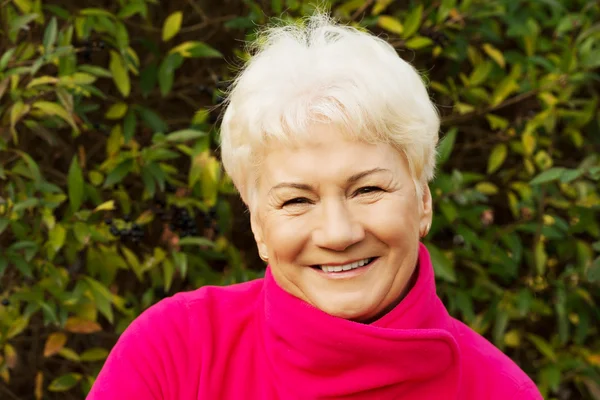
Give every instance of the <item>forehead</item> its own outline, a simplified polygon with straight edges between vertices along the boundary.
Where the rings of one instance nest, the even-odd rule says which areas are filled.
[[[270,183],[286,179],[318,179],[332,177],[337,178],[351,175],[371,168],[385,168],[394,171],[404,170],[404,161],[400,153],[390,145],[385,143],[371,144],[345,136],[342,132],[326,125],[321,125],[313,128],[310,138],[294,145],[284,144],[272,144],[265,149],[259,175],[266,181]]]

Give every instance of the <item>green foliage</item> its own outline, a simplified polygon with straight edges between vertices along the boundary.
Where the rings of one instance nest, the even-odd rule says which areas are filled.
[[[151,0],[122,0],[105,9],[37,0],[14,0],[1,3],[0,66],[0,298],[0,375],[9,388],[27,388],[22,397],[49,398],[81,398],[89,389],[114,340],[140,312],[166,295],[208,284],[231,284],[260,276],[262,267],[244,226],[233,222],[245,217],[218,160],[215,119],[230,64],[223,56],[247,57],[237,46],[271,15],[293,20],[313,11],[312,1],[274,0],[269,3],[246,0],[243,16],[208,17],[196,2],[159,3]],[[439,146],[439,171],[431,186],[436,216],[427,243],[435,263],[439,292],[451,313],[494,342],[535,379],[546,398],[600,398],[600,313],[597,306],[600,299],[600,119],[598,103],[600,56],[599,4],[580,0],[513,1],[453,0],[410,2],[352,0],[330,2],[337,18],[385,36],[401,55],[422,70],[442,115],[443,138]],[[37,362],[24,368],[27,352],[39,352],[28,358]]]

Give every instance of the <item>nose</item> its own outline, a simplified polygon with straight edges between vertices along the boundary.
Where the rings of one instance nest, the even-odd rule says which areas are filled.
[[[362,225],[353,218],[351,213],[344,204],[337,203],[324,205],[318,226],[313,233],[313,240],[316,245],[320,247],[336,251],[343,251],[352,245],[359,242],[364,239],[365,233]]]

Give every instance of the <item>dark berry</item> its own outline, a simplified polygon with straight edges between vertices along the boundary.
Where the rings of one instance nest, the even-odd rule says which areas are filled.
[[[114,236],[119,236],[120,234],[120,233],[119,229],[114,226],[111,226],[110,229],[110,233]]]
[[[106,218],[104,221],[105,224],[108,225],[112,225],[113,221],[112,218]]]
[[[130,222],[131,220],[131,215],[129,214],[127,214],[123,216],[123,220],[126,222]]]
[[[5,298],[5,299],[2,300],[1,304],[4,306],[8,306],[10,305],[10,301],[9,300]]]
[[[125,308],[128,309],[132,308],[133,306],[133,305],[132,301],[127,301],[124,305]]]

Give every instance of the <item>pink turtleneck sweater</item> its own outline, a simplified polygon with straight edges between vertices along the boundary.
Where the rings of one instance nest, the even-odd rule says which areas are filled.
[[[127,328],[110,354],[89,395],[88,400],[149,399],[179,400],[254,399],[336,399],[469,400],[542,399],[534,383],[518,366],[486,340],[462,323],[450,317],[436,293],[433,270],[428,251],[420,244],[419,273],[415,286],[398,306],[379,320],[368,325],[333,317],[290,295],[277,285],[268,268],[265,278],[226,287],[203,287],[192,292],[180,293],[149,308]]]

